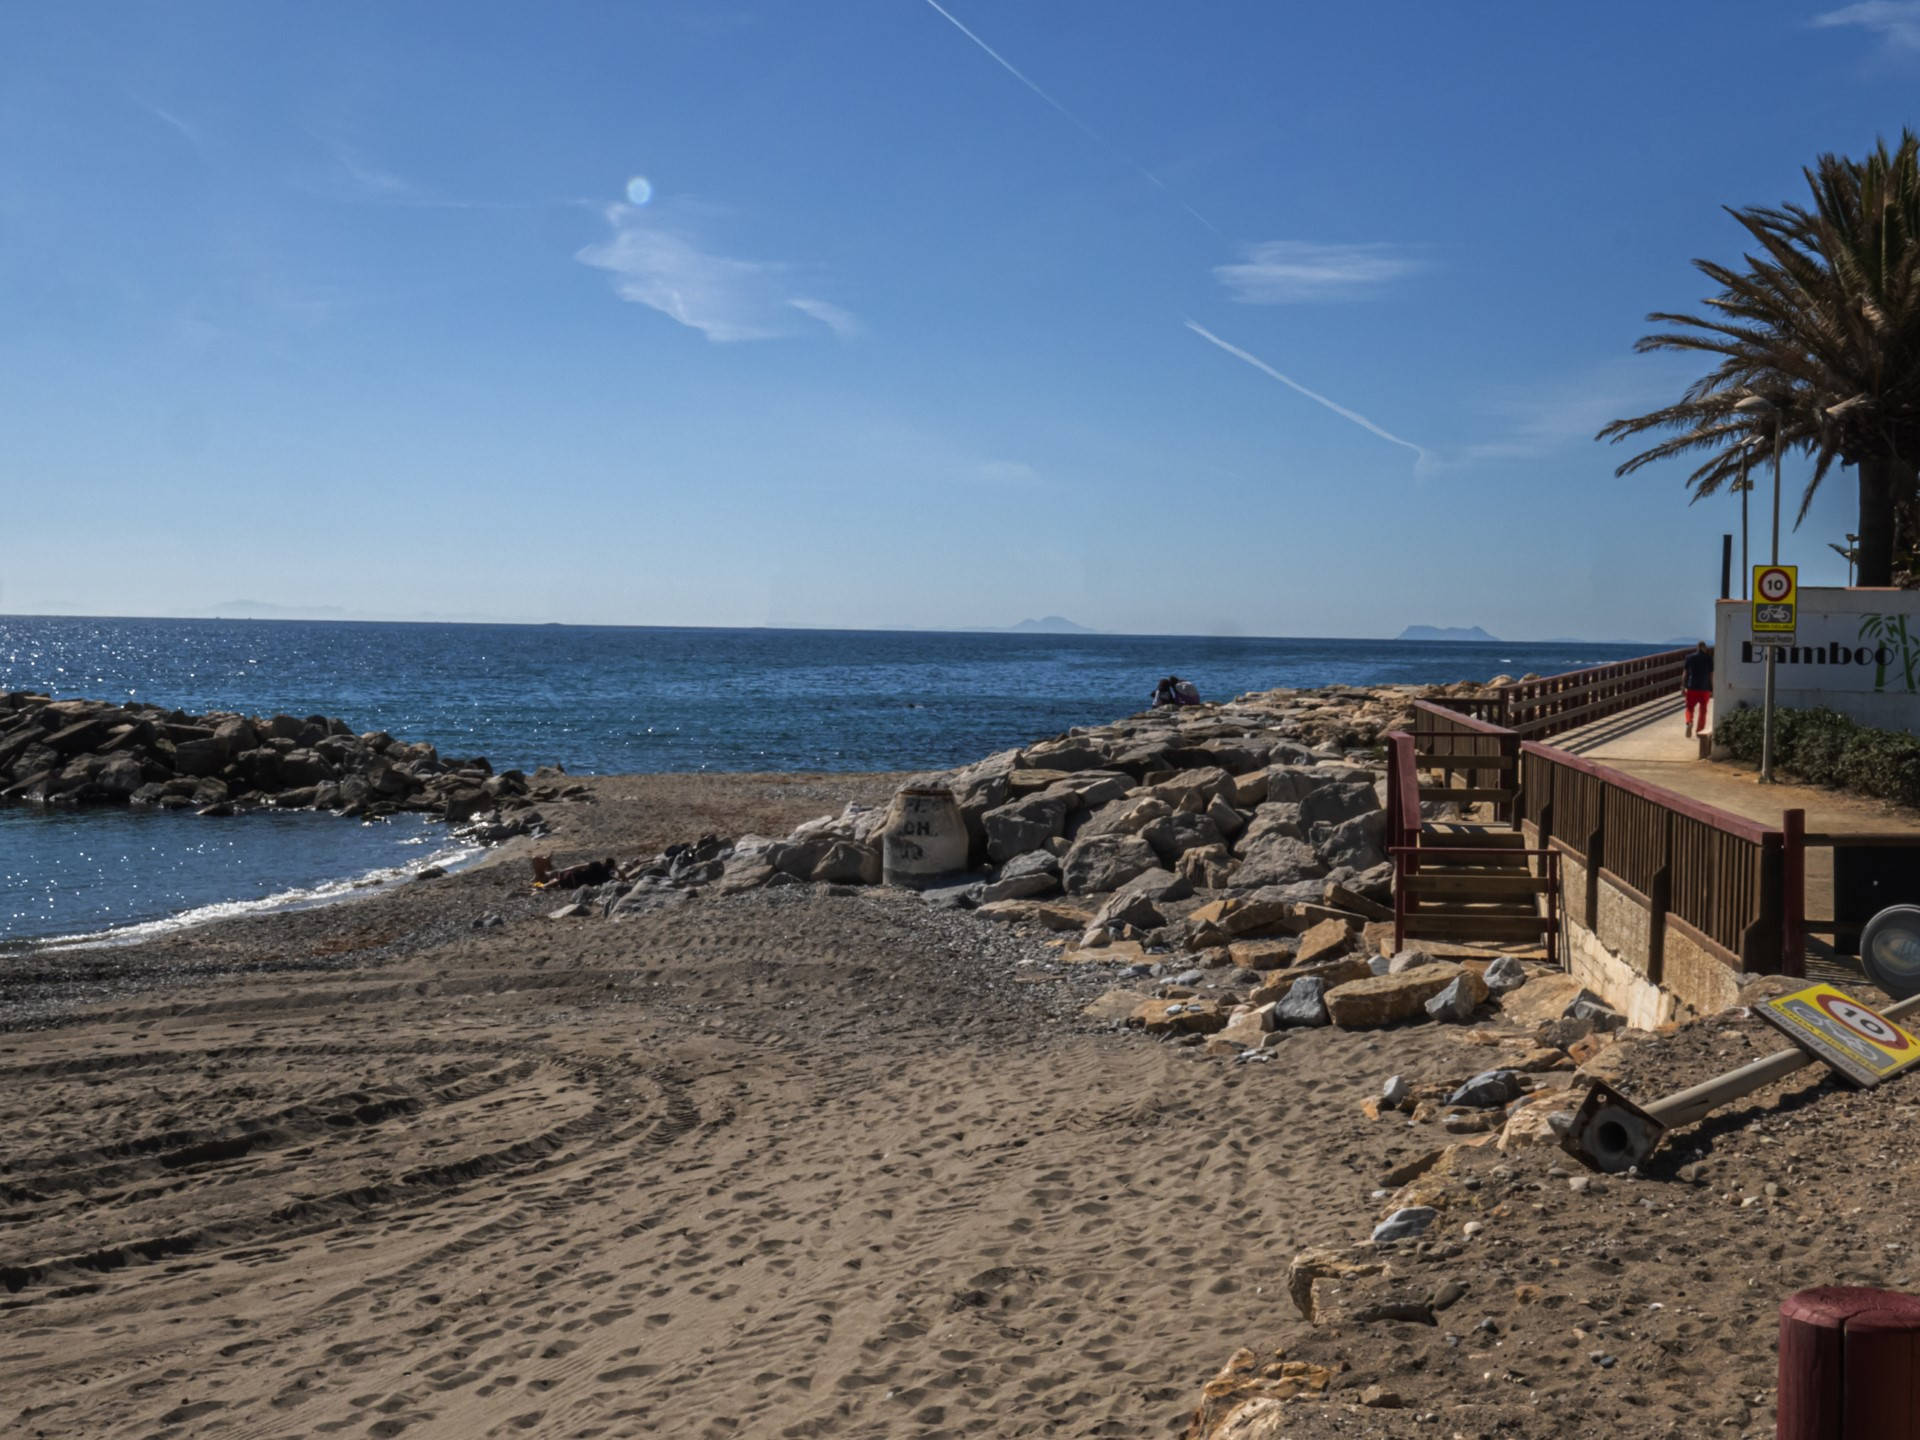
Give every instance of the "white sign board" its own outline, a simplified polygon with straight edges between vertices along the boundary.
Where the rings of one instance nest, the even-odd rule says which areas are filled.
[[[1791,709],[1827,705],[1863,723],[1889,729],[1920,732],[1920,591],[1802,587],[1797,594],[1797,629],[1789,645],[1773,648],[1777,658],[1777,704]],[[1762,701],[1767,646],[1750,631],[1751,605],[1727,600],[1716,606],[1715,707],[1718,713],[1743,705],[1758,708]]]

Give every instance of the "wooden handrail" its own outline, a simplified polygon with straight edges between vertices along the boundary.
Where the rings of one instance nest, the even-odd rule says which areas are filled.
[[[1753,844],[1764,844],[1770,839],[1777,841],[1782,833],[1779,827],[1770,827],[1572,753],[1534,741],[1522,741],[1522,751],[1591,776],[1602,782],[1696,820]]]
[[[1515,734],[1512,730],[1483,720],[1459,710],[1448,709],[1445,705],[1423,699],[1414,701],[1415,710],[1446,717],[1450,721],[1471,731],[1494,738],[1503,738]],[[1434,733],[1458,733],[1454,732],[1432,732]]]
[[[1686,647],[1648,655],[1531,680],[1513,681],[1496,689],[1512,694],[1521,694],[1532,688],[1549,686],[1565,682],[1603,676],[1609,672],[1622,675],[1641,670],[1654,669],[1682,660],[1692,651]]]

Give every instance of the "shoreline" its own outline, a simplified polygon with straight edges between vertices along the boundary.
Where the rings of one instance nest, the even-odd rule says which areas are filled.
[[[65,1008],[98,999],[103,986],[122,996],[227,974],[325,972],[350,964],[385,963],[426,945],[445,942],[453,918],[470,925],[494,908],[524,918],[542,915],[556,902],[526,893],[522,878],[492,880],[493,872],[525,866],[533,853],[552,853],[567,863],[601,849],[661,848],[681,838],[686,820],[756,817],[787,825],[812,816],[834,796],[871,795],[873,787],[902,777],[822,772],[707,775],[666,772],[639,776],[569,777],[585,793],[544,805],[552,830],[539,838],[516,836],[480,849],[471,860],[437,877],[350,888],[324,901],[217,916],[131,938],[26,940],[0,952],[0,1031],[52,1022]],[[637,810],[634,816],[594,814],[601,805]],[[381,907],[397,911],[389,922]],[[737,803],[726,792],[743,792]]]

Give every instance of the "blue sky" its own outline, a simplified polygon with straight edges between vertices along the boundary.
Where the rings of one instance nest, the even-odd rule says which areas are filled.
[[[239,598],[300,613],[578,622],[862,627],[1003,625],[1044,613],[1127,632],[1384,635],[1410,623],[1479,624],[1504,637],[1660,638],[1704,630],[1735,500],[1688,505],[1677,469],[1613,479],[1622,452],[1592,442],[1599,424],[1672,397],[1699,367],[1630,353],[1650,309],[1694,309],[1706,289],[1689,260],[1738,255],[1738,230],[1719,207],[1791,198],[1818,152],[1856,153],[1914,121],[1920,5],[1304,6],[1265,0],[838,0],[832,4],[72,4],[0,12],[0,456],[9,520],[0,543],[0,612],[200,615]],[[1852,472],[1837,473],[1783,553],[1811,584],[1844,576],[1827,544],[1852,527]]]

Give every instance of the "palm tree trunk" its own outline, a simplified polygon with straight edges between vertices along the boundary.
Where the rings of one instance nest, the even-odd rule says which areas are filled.
[[[1865,587],[1884,587],[1892,585],[1896,499],[1902,488],[1911,486],[1914,467],[1895,457],[1861,457],[1858,463],[1859,514],[1858,523],[1858,585]]]

